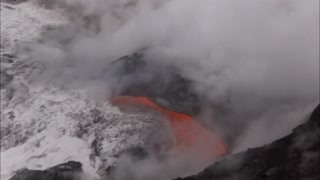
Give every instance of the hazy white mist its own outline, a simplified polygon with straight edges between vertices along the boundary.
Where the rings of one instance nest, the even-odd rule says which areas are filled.
[[[42,37],[43,41],[28,46],[32,49],[32,56],[46,65],[48,71],[38,80],[55,80],[59,83],[76,87],[85,87],[92,86],[97,87],[98,92],[107,94],[110,87],[109,78],[103,72],[110,62],[120,57],[146,48],[151,60],[158,61],[181,68],[184,74],[195,82],[197,91],[204,97],[212,102],[217,106],[221,106],[227,109],[226,113],[220,113],[210,109],[211,114],[217,115],[216,119],[210,116],[201,120],[213,129],[226,136],[230,135],[241,126],[241,134],[235,139],[233,151],[239,151],[247,148],[265,144],[287,134],[296,126],[301,123],[319,100],[319,0],[313,0],[158,0],[57,0],[49,5],[43,1],[37,0],[51,7],[62,7],[71,19],[69,24],[55,29]]]

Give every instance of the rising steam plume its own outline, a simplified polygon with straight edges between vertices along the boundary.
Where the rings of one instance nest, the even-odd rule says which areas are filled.
[[[51,27],[49,32],[44,34],[39,42],[27,46],[35,60],[41,61],[46,67],[45,74],[35,79],[38,84],[48,80],[56,82],[73,88],[96,87],[97,93],[107,96],[112,86],[110,77],[105,72],[111,62],[118,58],[144,49],[149,60],[159,62],[177,67],[181,70],[183,75],[194,81],[196,90],[204,100],[204,110],[199,119],[204,124],[232,141],[231,151],[239,151],[247,148],[265,144],[290,132],[292,128],[301,123],[314,106],[319,100],[319,0],[247,0],[243,1],[233,0],[88,0],[64,0],[48,1],[37,0],[48,8],[63,8],[70,19],[70,24],[59,27]]]

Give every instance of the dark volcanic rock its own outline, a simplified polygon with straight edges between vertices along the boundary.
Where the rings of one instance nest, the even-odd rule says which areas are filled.
[[[148,157],[149,155],[149,154],[144,148],[140,147],[133,147],[128,149],[127,149],[119,153],[120,155],[118,156],[124,156],[122,155],[128,156],[136,161],[142,160]]]
[[[13,4],[17,4],[22,3],[27,1],[29,0],[1,0],[1,2],[3,2]]]
[[[192,82],[187,78],[182,76],[180,70],[176,67],[165,65],[149,59],[142,53],[135,53],[132,55],[123,57],[113,62],[109,72],[112,74],[108,77],[115,77],[114,82],[114,95],[146,96],[150,98],[154,102],[161,106],[174,111],[189,114],[197,114],[200,109],[200,105],[199,98],[194,91]]]
[[[35,170],[23,169],[17,171],[16,174],[9,180],[78,180],[79,176],[82,171],[82,164],[79,162],[72,161],[68,161],[67,163],[60,164],[50,168],[43,171],[39,170]]]
[[[176,180],[224,180],[235,179],[239,180],[256,179],[254,180],[265,179],[297,180],[306,179],[315,180],[320,178],[320,158],[319,154],[320,150],[320,105],[318,105],[311,115],[309,119],[306,123],[295,128],[291,134],[262,147],[250,149],[248,151],[237,154],[210,166],[203,171],[196,175],[184,178],[180,178]]]

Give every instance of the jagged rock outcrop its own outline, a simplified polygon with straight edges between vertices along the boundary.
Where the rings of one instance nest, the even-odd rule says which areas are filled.
[[[68,162],[57,165],[42,171],[40,170],[36,170],[22,169],[17,171],[16,174],[9,180],[78,180],[80,175],[82,171],[82,165],[80,162],[72,161],[68,161]]]
[[[256,179],[254,180],[271,179],[269,180],[278,179],[286,180],[319,179],[320,177],[320,162],[319,158],[320,148],[320,105],[318,105],[312,113],[308,121],[294,129],[291,134],[273,142],[273,143],[261,147],[250,149],[247,151],[229,157],[208,167],[197,175],[176,179],[179,180],[231,180],[235,179],[239,180]]]

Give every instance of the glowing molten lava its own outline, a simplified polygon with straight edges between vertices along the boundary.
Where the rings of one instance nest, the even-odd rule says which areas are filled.
[[[157,105],[150,100],[146,97],[121,96],[121,97],[114,98],[111,102],[115,105],[136,105],[145,106],[153,109],[160,112],[165,115],[168,119],[172,128],[175,138],[176,142],[175,146],[176,150],[180,153],[196,153],[201,155],[201,157],[211,160],[217,157],[226,153],[226,149],[223,143],[219,137],[204,127],[196,121],[190,116],[185,114],[172,111],[166,109]]]

